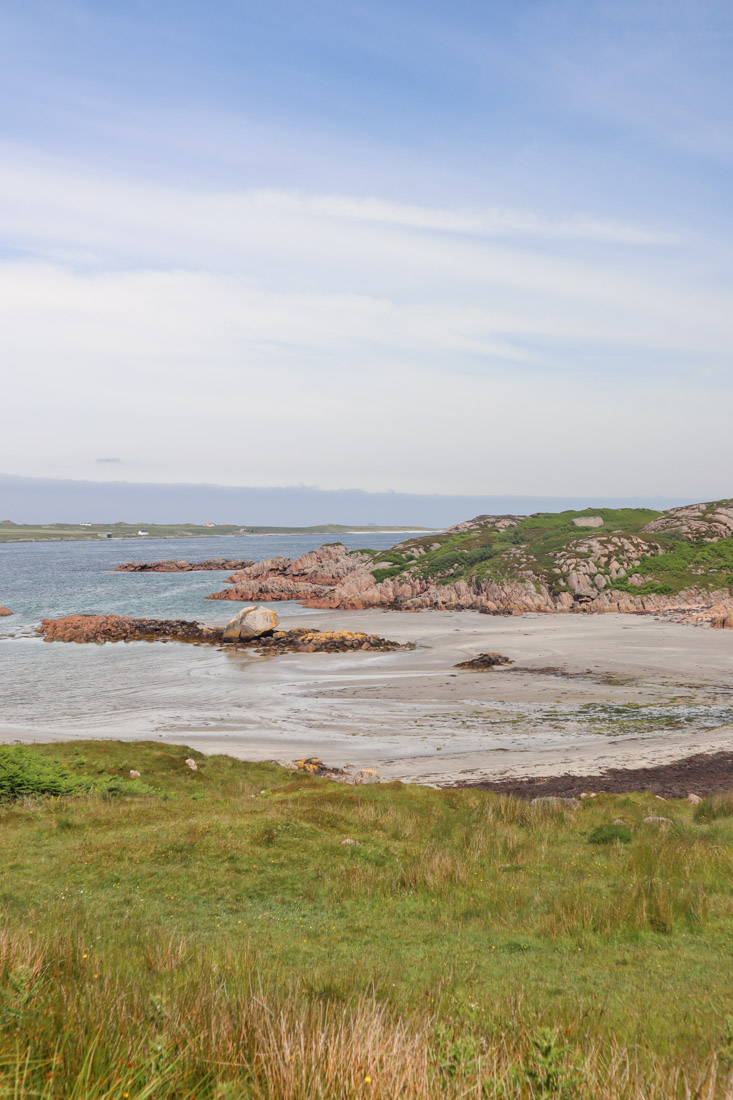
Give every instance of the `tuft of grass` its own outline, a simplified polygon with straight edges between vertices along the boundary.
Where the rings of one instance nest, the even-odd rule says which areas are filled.
[[[588,838],[589,843],[596,844],[630,843],[632,839],[632,834],[628,826],[612,824],[602,824],[593,829]]]
[[[733,792],[727,792],[703,799],[695,808],[694,815],[694,820],[698,822],[709,822],[717,819],[733,817]]]

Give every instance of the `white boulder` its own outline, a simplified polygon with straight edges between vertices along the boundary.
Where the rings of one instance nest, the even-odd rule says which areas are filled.
[[[237,640],[241,638],[249,638],[258,637],[277,628],[278,622],[278,617],[274,611],[262,605],[244,607],[230,620],[225,629],[223,636],[224,640]]]

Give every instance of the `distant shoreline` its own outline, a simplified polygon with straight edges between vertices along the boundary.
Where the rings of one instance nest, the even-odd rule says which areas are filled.
[[[147,542],[163,540],[197,538],[228,538],[313,536],[338,539],[340,535],[407,534],[430,534],[443,530],[439,528],[405,527],[378,527],[360,528],[340,527],[336,530],[305,528],[239,531],[233,532],[188,531],[166,534],[151,533],[147,535],[129,534],[111,534],[58,533],[10,536],[0,526],[0,545],[12,545],[24,543],[65,542],[96,542],[129,541]]]

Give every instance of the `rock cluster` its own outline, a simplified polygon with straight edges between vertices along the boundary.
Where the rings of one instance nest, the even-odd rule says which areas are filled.
[[[643,557],[654,556],[663,552],[661,544],[630,535],[604,535],[586,537],[575,542],[569,547],[552,555],[555,566],[555,572],[561,576],[569,588],[575,593],[593,598],[608,585],[609,581],[628,577],[631,584],[642,585],[646,578],[635,572]]]
[[[688,611],[676,614],[674,618],[678,621],[700,625],[706,625],[719,629],[733,629],[733,599],[725,598],[715,602],[709,602],[704,606],[695,608]]]
[[[111,615],[97,615],[73,614],[57,619],[43,619],[39,632],[48,641],[56,641],[86,643],[92,642],[97,643],[142,640],[173,640],[191,642],[215,642],[221,640],[221,631],[214,628],[206,628],[197,623],[184,620],[137,619]]]
[[[470,520],[464,521],[447,528],[447,533],[452,534],[481,529],[501,532],[515,527],[526,517],[506,514],[498,516],[490,515],[480,515]]]
[[[494,668],[498,666],[505,666],[513,663],[510,659],[496,652],[482,653],[471,659],[457,664],[453,667],[463,669],[480,671]]]
[[[352,776],[342,768],[326,765],[319,757],[309,757],[298,760],[286,765],[294,770],[301,771],[309,774],[332,779],[340,782],[358,785],[365,785],[380,782],[378,771],[369,768],[362,769]],[[351,838],[347,838],[341,842],[347,844],[356,844],[360,843]]]
[[[703,539],[712,542],[733,536],[733,499],[714,503],[689,505],[671,509],[645,526],[645,532],[676,536],[689,540]]]
[[[342,631],[320,631],[302,627],[287,631],[276,631],[271,635],[258,639],[259,646],[263,652],[341,652],[352,650],[361,650],[390,651],[415,648],[412,643],[403,644],[388,640],[377,635],[360,632]]]
[[[261,634],[244,634],[227,638],[225,628],[202,626],[198,623],[184,620],[137,619],[111,615],[83,615],[79,614],[56,619],[43,619],[39,632],[48,641],[95,643],[130,641],[176,641],[226,645],[233,648],[250,647],[264,653],[311,652],[343,652],[357,650],[389,651],[415,648],[412,644],[397,643],[376,635],[349,631],[318,631],[304,626],[287,631],[276,630]]]
[[[111,571],[122,572],[154,572],[177,573],[195,571],[239,570],[253,564],[251,561],[240,559],[213,558],[198,562],[191,562],[180,560],[165,560],[154,562],[128,562],[117,566]]]
[[[12,615],[14,613],[10,609],[4,606],[0,606],[0,617],[4,617]]]

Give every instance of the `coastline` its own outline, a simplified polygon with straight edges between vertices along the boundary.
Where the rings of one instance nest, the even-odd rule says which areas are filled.
[[[443,530],[439,528],[397,527],[382,527],[360,528],[340,527],[332,532],[326,529],[299,528],[272,530],[240,530],[228,532],[220,532],[194,529],[177,531],[173,533],[144,535],[132,534],[100,534],[96,531],[92,534],[77,533],[44,535],[24,537],[4,537],[3,529],[0,524],[0,546],[33,543],[53,542],[58,543],[80,542],[101,543],[121,541],[147,543],[174,539],[203,538],[212,539],[273,537],[316,536],[331,536],[337,540],[340,535],[406,534],[431,534]]]
[[[490,617],[471,612],[405,612],[369,611],[302,613],[292,618],[293,626],[359,630],[418,645],[412,652],[284,655],[273,659],[216,651],[188,653],[182,664],[218,692],[216,713],[203,719],[195,710],[143,719],[116,714],[111,724],[87,715],[75,727],[65,720],[49,727],[0,728],[0,741],[40,741],[90,739],[103,735],[122,740],[160,740],[241,759],[286,761],[313,755],[336,767],[377,769],[382,779],[446,786],[477,781],[498,782],[526,777],[596,776],[608,769],[649,768],[705,753],[733,750],[733,635],[648,616],[615,615]],[[462,671],[453,666],[489,649],[506,655],[514,664],[482,672]],[[116,663],[121,644],[102,646],[105,663]],[[156,690],[156,671],[151,668],[148,690],[143,679],[136,691]],[[74,661],[82,662],[88,647],[75,647]],[[178,665],[169,645],[164,647],[167,659]]]

